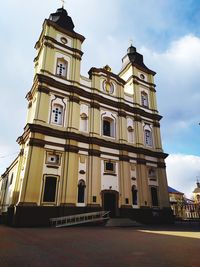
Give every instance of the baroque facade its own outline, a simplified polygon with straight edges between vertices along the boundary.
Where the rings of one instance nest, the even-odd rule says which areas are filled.
[[[41,34],[35,46],[38,55],[34,58],[35,72],[33,85],[27,95],[28,107],[27,121],[23,133],[17,140],[20,146],[20,154],[1,177],[1,186],[0,203],[2,218],[6,219],[10,225],[48,225],[49,218],[72,214],[102,210],[111,210],[111,216],[120,216],[133,218],[142,221],[169,221],[171,217],[165,165],[165,159],[167,155],[163,152],[160,133],[160,121],[162,117],[158,113],[156,101],[156,86],[154,82],[155,73],[144,64],[142,55],[131,44],[122,60],[122,70],[117,74],[113,73],[108,65],[102,68],[93,67],[88,71],[89,77],[81,76],[80,71],[83,52],[81,47],[85,38],[74,31],[74,24],[64,8],[60,8],[44,21]]]

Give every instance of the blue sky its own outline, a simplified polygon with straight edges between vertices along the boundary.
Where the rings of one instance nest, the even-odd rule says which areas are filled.
[[[121,67],[121,58],[125,55],[131,39],[139,52],[143,54],[146,65],[157,72],[155,79],[157,93],[158,109],[163,118],[161,122],[161,128],[164,151],[170,154],[167,160],[167,166],[168,180],[170,185],[190,196],[196,181],[196,177],[200,175],[200,128],[198,124],[200,120],[200,81],[199,77],[200,71],[200,1],[189,0],[66,0],[66,8],[69,14],[73,19],[75,26],[75,30],[86,37],[83,47],[84,54],[82,62],[82,74],[87,76],[87,71],[92,67],[101,67],[108,64],[112,67],[113,72],[118,73]],[[0,119],[0,173],[2,173],[16,155],[19,149],[15,141],[22,132],[25,122],[27,103],[24,97],[32,85],[33,77],[33,59],[35,55],[34,45],[38,38],[42,27],[43,20],[62,5],[59,0],[10,0],[1,2],[0,30],[1,36],[0,48],[2,53],[1,57],[0,110],[2,115]]]

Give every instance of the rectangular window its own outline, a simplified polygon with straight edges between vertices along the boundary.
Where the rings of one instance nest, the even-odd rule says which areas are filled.
[[[147,130],[145,130],[145,145],[150,146],[152,146],[152,135],[151,131]]]
[[[158,197],[157,188],[155,187],[151,187],[151,192],[152,206],[153,206],[157,207],[158,205]]]
[[[111,122],[107,120],[104,120],[103,123],[103,135],[107,136],[111,136]]]
[[[10,180],[10,186],[12,184],[13,180],[13,178],[14,174],[12,173]]]
[[[148,95],[144,92],[142,92],[141,95],[141,100],[142,106],[147,107],[148,107]]]
[[[58,59],[57,62],[56,74],[61,77],[66,78],[67,70],[67,61],[66,61],[63,59]]]
[[[43,196],[43,202],[55,202],[56,198],[56,192],[57,178],[55,177],[47,176],[45,179],[44,193]]]
[[[116,169],[116,163],[111,161],[104,161],[104,172],[109,173],[115,173]]]
[[[63,110],[65,110],[62,108],[64,107],[59,104],[53,104],[52,110],[51,113],[51,123],[61,125],[63,124],[63,114],[64,114]]]

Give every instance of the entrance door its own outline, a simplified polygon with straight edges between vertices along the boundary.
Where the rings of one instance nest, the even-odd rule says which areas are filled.
[[[115,192],[109,191],[111,192],[103,192],[103,207],[105,211],[110,211],[110,217],[115,217],[116,215],[118,206],[117,205],[117,196]]]

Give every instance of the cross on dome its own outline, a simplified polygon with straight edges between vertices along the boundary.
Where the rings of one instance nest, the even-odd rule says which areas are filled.
[[[129,41],[131,47],[133,44],[133,39],[131,39]]]
[[[62,3],[62,8],[64,8],[65,4],[66,1],[64,0],[60,0]]]

